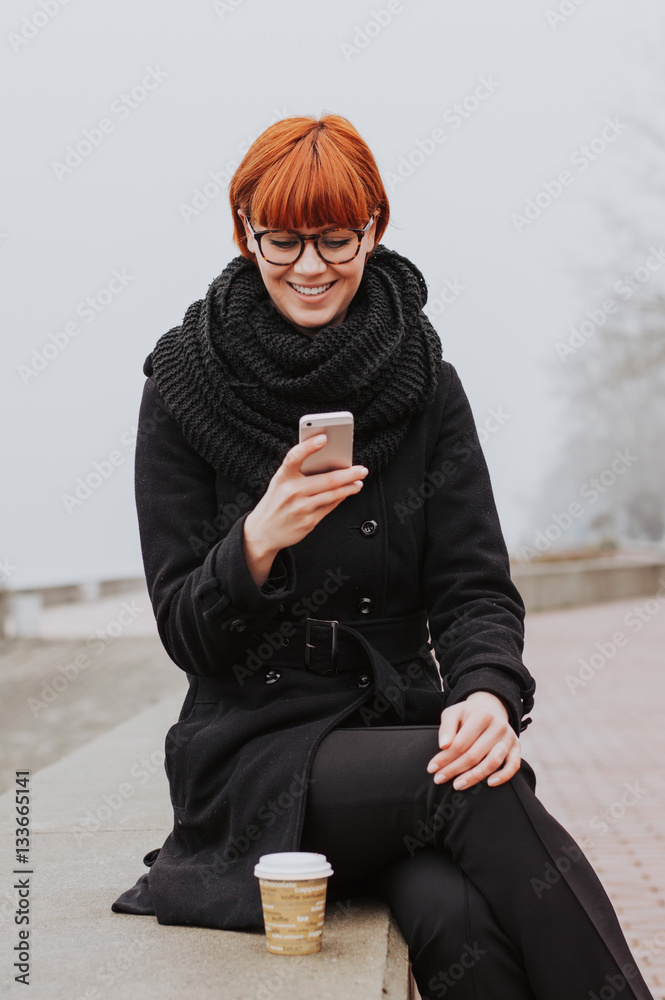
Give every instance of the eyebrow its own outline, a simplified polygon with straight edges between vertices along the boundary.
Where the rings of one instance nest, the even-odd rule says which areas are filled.
[[[334,222],[328,224],[321,229],[309,234],[300,232],[297,228],[285,226],[280,228],[278,227],[269,227],[265,229],[259,229],[255,232],[268,232],[272,231],[279,232],[292,232],[301,235],[314,235],[336,230],[339,229],[348,229],[353,230],[359,228],[345,223]]]

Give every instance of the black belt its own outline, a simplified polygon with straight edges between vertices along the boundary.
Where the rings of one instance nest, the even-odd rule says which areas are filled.
[[[344,669],[345,652],[349,654],[349,660],[358,650],[358,640],[367,652],[371,652],[368,647],[373,647],[374,652],[392,661],[405,660],[433,647],[429,639],[427,614],[423,610],[408,615],[359,623],[355,627],[339,621],[308,618],[294,626],[297,632],[289,640],[290,661],[299,660],[299,649],[293,650],[292,646],[302,644],[304,670],[323,676],[335,676],[340,669]]]
[[[433,648],[429,638],[427,613],[424,609],[408,615],[357,623],[352,626],[341,621],[310,618],[297,623],[290,621],[291,628],[282,634],[288,636],[288,645],[277,647],[270,659],[270,666],[277,669],[300,669],[325,677],[333,677],[342,672],[357,672],[366,665],[370,667],[374,680],[375,693],[384,697],[393,707],[400,721],[405,717],[405,687],[400,672],[393,664],[415,661],[418,656]]]
[[[384,696],[396,711],[398,718],[403,719],[405,712],[405,686],[399,670],[393,664],[412,662],[433,648],[429,636],[427,612],[423,609],[404,616],[376,619],[351,625],[341,621],[311,618],[297,622],[284,620],[279,633],[276,629],[271,635],[265,634],[266,654],[262,653],[260,641],[248,656],[255,656],[259,666],[265,654],[265,665],[277,670],[292,669],[307,671],[325,678],[370,668],[374,679],[375,692]],[[219,697],[218,682],[213,678],[200,677],[198,681],[196,699],[200,701],[215,700]],[[247,659],[249,674],[255,673],[257,667]],[[432,670],[437,671],[432,657]]]

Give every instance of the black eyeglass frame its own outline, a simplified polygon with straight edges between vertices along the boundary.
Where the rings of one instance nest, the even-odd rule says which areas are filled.
[[[315,249],[320,258],[326,263],[334,265],[347,263],[354,259],[358,254],[362,240],[370,228],[376,216],[372,215],[364,229],[356,229],[344,226],[342,231],[355,233],[358,240],[354,255],[343,261],[328,261],[319,250],[318,241],[320,237],[341,229],[339,226],[332,226],[320,233],[305,236],[294,230],[272,229],[259,232],[254,231],[249,217],[245,217],[252,236],[256,239],[261,255],[265,261],[274,266],[291,266],[298,261],[304,252],[306,240],[314,240]],[[286,232],[295,236],[300,240],[300,250],[294,260],[285,263],[272,261],[266,257],[261,245],[261,238],[266,235],[278,232]]]

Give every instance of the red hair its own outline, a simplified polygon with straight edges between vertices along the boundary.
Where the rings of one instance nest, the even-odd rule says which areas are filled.
[[[350,122],[342,116],[325,114],[319,120],[312,116],[287,117],[268,127],[252,144],[235,172],[230,185],[229,196],[234,222],[234,241],[247,259],[254,260],[254,254],[248,250],[245,230],[238,209],[245,211],[254,225],[290,229],[322,227],[331,223],[363,229],[372,214],[378,213],[375,223],[375,245],[379,243],[389,220],[388,199],[375,161],[370,149]]]

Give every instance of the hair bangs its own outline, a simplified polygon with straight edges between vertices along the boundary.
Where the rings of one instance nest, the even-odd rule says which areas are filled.
[[[292,229],[323,227],[332,223],[359,229],[366,224],[371,213],[367,198],[367,193],[357,173],[349,162],[344,160],[333,148],[324,159],[315,147],[311,156],[301,145],[283,158],[272,175],[261,178],[250,203],[250,216],[266,228]]]
[[[248,213],[253,225],[273,229],[317,229],[332,225],[357,229],[365,227],[371,215],[378,213],[375,225],[375,243],[379,242],[389,220],[388,199],[375,161],[370,149],[351,123],[340,115],[324,114],[320,120],[312,116],[285,118],[268,127],[252,144],[232,178],[229,195],[234,218],[234,239],[245,258],[254,259],[254,254],[248,250],[244,225],[238,213],[240,209]]]

